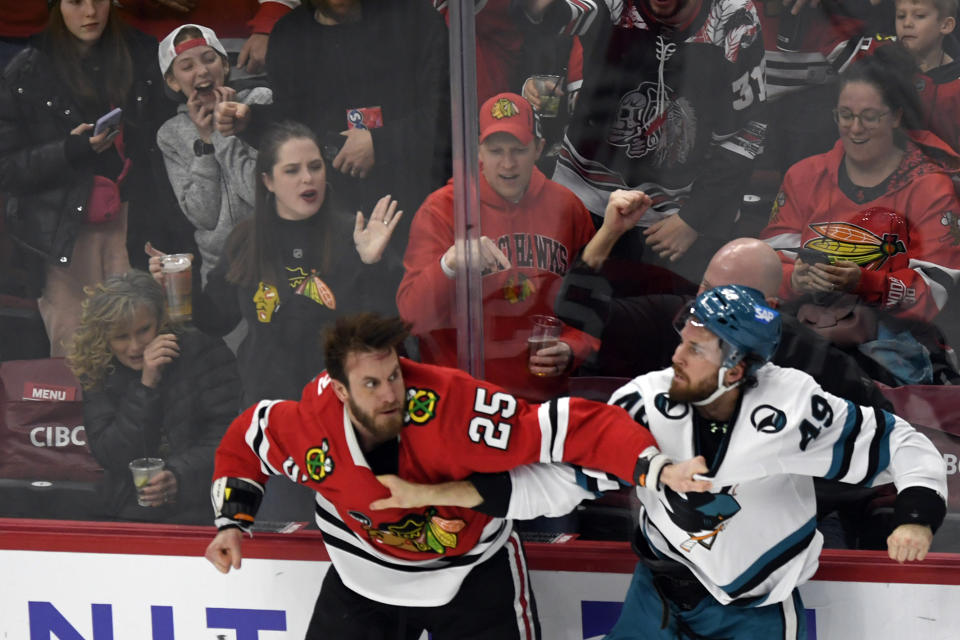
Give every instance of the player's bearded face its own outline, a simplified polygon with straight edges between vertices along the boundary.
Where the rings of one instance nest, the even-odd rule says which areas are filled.
[[[717,378],[722,355],[717,337],[698,324],[688,321],[680,332],[681,342],[676,349],[672,359],[674,374],[668,394],[672,401],[689,403],[705,399],[717,389]]]
[[[350,397],[348,404],[353,418],[365,429],[379,439],[385,440],[396,436],[400,431],[403,425],[403,414],[401,402],[387,403],[369,412],[365,411],[356,403],[354,399]]]
[[[403,426],[405,389],[399,361],[395,350],[375,352],[356,352],[348,354],[343,364],[350,384],[338,393],[347,406],[351,417],[367,444],[377,444],[396,436]]]

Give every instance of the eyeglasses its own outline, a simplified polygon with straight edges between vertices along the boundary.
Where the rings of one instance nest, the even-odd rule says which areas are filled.
[[[874,128],[878,126],[881,118],[890,113],[890,111],[880,111],[872,109],[866,109],[858,114],[846,109],[832,109],[835,122],[839,125],[846,127],[851,127],[856,119],[859,119],[861,125],[865,128]]]

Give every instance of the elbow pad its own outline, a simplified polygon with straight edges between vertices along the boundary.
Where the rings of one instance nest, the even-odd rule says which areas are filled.
[[[219,529],[230,527],[238,527],[249,534],[264,493],[264,487],[260,484],[248,479],[228,477],[221,477],[214,481],[211,488],[211,498],[215,514],[215,525]]]

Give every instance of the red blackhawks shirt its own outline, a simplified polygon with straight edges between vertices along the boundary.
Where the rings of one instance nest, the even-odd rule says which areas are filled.
[[[511,522],[467,509],[444,507],[371,511],[370,502],[390,495],[371,471],[343,403],[335,396],[329,375],[324,372],[306,386],[300,401],[263,401],[242,413],[230,426],[216,453],[214,478],[235,477],[263,484],[270,475],[281,475],[316,490],[317,520],[330,556],[344,583],[356,592],[380,602],[402,606],[439,606],[453,598],[470,569],[495,554],[512,532]],[[458,370],[420,364],[400,358],[407,399],[403,430],[399,438],[398,475],[421,484],[463,479],[475,472],[502,472],[527,463],[566,461],[604,471],[631,481],[638,456],[656,443],[648,431],[636,424],[622,408],[577,398],[560,398],[544,404],[530,404]],[[235,523],[225,518],[216,525]]]
[[[960,277],[960,206],[952,179],[960,166],[960,158],[937,137],[927,132],[911,132],[906,152],[899,166],[883,185],[882,192],[872,198],[852,199],[838,187],[839,169],[844,157],[842,142],[838,141],[831,151],[802,160],[788,170],[774,204],[771,220],[759,236],[780,252],[784,265],[780,296],[786,300],[797,296],[791,286],[794,250],[801,246],[826,253],[832,260],[851,260],[861,266],[861,278],[856,293],[865,300],[901,317],[929,321],[943,308],[949,293]]]
[[[479,175],[480,233],[494,241],[510,262],[511,268],[481,274],[484,330],[484,378],[530,400],[542,400],[565,393],[565,376],[539,378],[528,372],[528,338],[531,332],[531,315],[553,315],[553,305],[565,274],[595,231],[589,214],[578,198],[568,189],[546,178],[536,167],[527,190],[519,202],[513,203],[503,198]],[[421,206],[412,223],[409,243],[404,258],[405,274],[397,292],[397,305],[401,316],[413,324],[413,332],[419,339],[422,361],[448,366],[457,365],[457,342],[454,319],[456,280],[443,273],[440,259],[454,242],[453,189],[452,182],[429,195]],[[560,338],[572,348],[576,367],[599,345],[598,339],[566,326]]]

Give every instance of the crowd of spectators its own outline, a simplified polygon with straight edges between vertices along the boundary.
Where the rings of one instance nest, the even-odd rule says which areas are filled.
[[[6,2],[0,24],[0,306],[19,312],[0,315],[0,361],[65,357],[83,390],[87,444],[104,471],[94,518],[207,523],[205,497],[216,444],[232,418],[260,399],[295,399],[324,365],[319,336],[336,319],[360,310],[397,313],[413,325],[406,355],[427,363],[457,366],[458,280],[479,271],[484,377],[523,398],[540,401],[575,391],[579,377],[630,377],[669,366],[678,340],[672,319],[700,289],[728,284],[751,285],[784,314],[784,340],[772,361],[811,372],[826,390],[863,405],[890,408],[879,385],[956,385],[960,259],[960,55],[954,37],[957,0],[801,0],[755,3],[745,0],[477,0],[478,243],[471,245],[455,234],[446,2],[421,0],[52,0],[46,4]],[[193,255],[192,320],[179,324],[165,315],[162,258],[167,252]],[[163,457],[167,469],[138,494],[126,464],[138,457]],[[554,118],[539,117],[544,100],[528,77],[552,73],[562,106]],[[557,316],[564,324],[554,343],[530,347],[533,316]],[[301,519],[300,502],[277,519]]]

